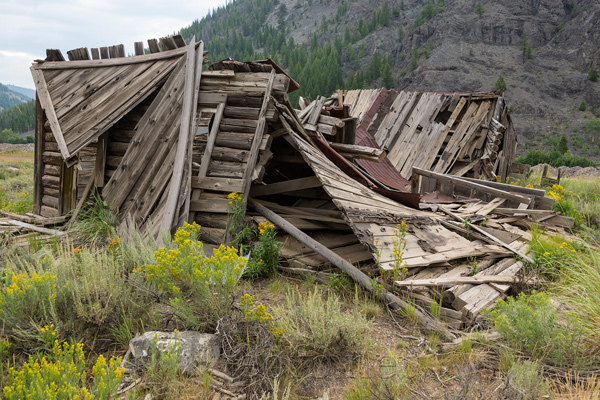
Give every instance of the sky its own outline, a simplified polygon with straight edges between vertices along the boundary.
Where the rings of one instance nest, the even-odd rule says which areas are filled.
[[[0,0],[0,83],[11,84],[27,88],[35,89],[29,68],[34,59],[44,59],[47,48],[60,49],[66,59],[68,50],[83,47],[91,48],[121,44],[125,45],[126,54],[134,54],[133,42],[142,41],[147,47],[147,39],[158,38],[173,34],[181,28],[189,25],[196,19],[201,19],[212,9],[225,5],[226,0],[142,0]]]

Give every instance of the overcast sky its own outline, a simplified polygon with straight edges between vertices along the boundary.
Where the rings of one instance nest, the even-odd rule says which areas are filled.
[[[172,0],[166,1],[150,0],[0,0],[0,83],[35,89],[29,69],[34,59],[44,59],[46,48],[60,49],[66,59],[68,50],[81,47],[97,47],[124,44],[127,54],[134,54],[133,44],[136,41],[143,41],[147,47],[146,39],[157,38],[172,34],[196,19],[200,19],[207,14],[209,10],[224,5],[226,0]]]

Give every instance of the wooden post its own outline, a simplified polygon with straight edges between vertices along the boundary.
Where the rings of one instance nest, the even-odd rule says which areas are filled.
[[[170,232],[173,225],[178,203],[182,181],[185,158],[188,149],[190,123],[192,116],[192,109],[195,109],[193,102],[194,75],[195,69],[195,38],[192,39],[187,49],[186,64],[186,73],[184,87],[184,94],[180,124],[180,128],[173,171],[168,189],[168,193],[163,216],[161,222],[162,228]]]
[[[32,212],[39,215],[41,210],[41,202],[43,194],[42,177],[44,169],[43,156],[45,138],[44,123],[44,112],[39,100],[38,94],[36,92],[36,114],[35,137],[34,175],[34,187]]]
[[[262,215],[299,241],[314,251],[345,272],[354,280],[370,292],[376,294],[380,294],[382,300],[393,309],[401,309],[407,311],[413,312],[416,317],[427,330],[438,332],[447,340],[453,340],[457,337],[447,329],[439,322],[430,317],[412,305],[408,304],[390,292],[384,289],[376,290],[373,286],[370,278],[347,261],[300,230],[277,214],[253,199],[249,199],[248,204]]]

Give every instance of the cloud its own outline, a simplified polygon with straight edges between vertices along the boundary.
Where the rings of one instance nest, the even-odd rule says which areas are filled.
[[[192,22],[205,16],[209,10],[225,4],[225,0],[171,0],[167,2],[156,0],[32,0],[23,1],[0,0],[0,36],[3,40],[0,46],[0,83],[8,83],[32,88],[33,84],[28,67],[35,58],[45,58],[45,49],[50,48],[60,49],[66,57],[66,51],[80,47],[97,47],[124,44],[128,54],[133,54],[133,42],[170,35]]]
[[[30,53],[0,50],[0,83],[10,84],[33,89],[34,85],[29,69],[33,60],[37,57]],[[8,79],[3,78],[8,76]]]

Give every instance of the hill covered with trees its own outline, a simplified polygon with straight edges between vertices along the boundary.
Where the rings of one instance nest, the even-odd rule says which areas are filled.
[[[600,106],[600,83],[597,78],[600,59],[597,45],[600,41],[600,4],[593,0],[524,0],[512,2],[498,2],[489,0],[235,0],[180,30],[188,40],[193,35],[205,41],[210,58],[215,61],[228,57],[243,60],[271,57],[289,72],[302,86],[293,97],[327,95],[340,88],[351,89],[383,86],[395,89],[453,92],[496,90],[498,82],[513,110],[512,115],[522,136],[521,154],[531,149],[548,150],[564,133],[573,152],[597,158],[600,150],[587,135],[584,124]],[[582,101],[587,105],[584,111],[579,110]]]

